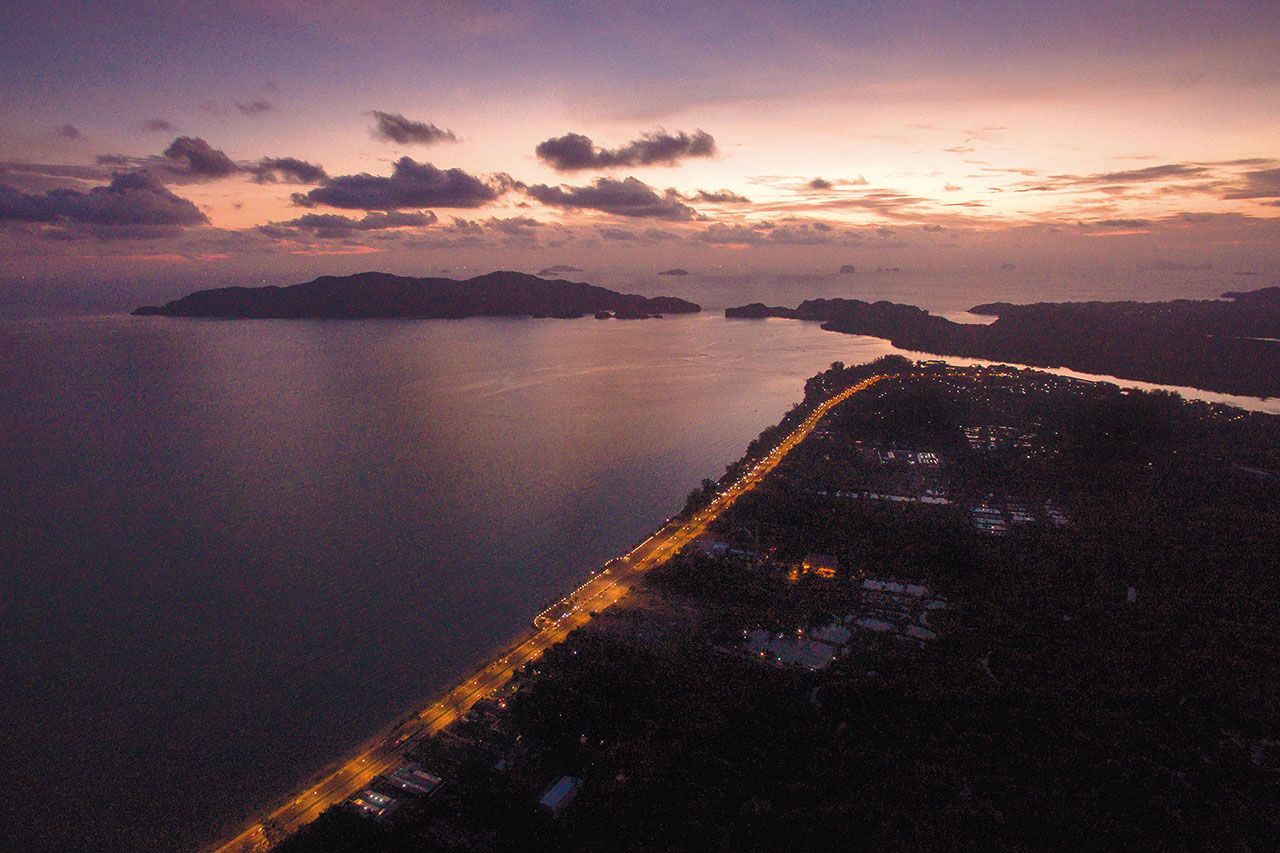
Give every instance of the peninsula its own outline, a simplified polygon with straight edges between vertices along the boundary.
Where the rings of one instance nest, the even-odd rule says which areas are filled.
[[[1063,367],[1086,372],[1243,395],[1280,396],[1280,288],[1271,287],[1253,291],[1225,293],[1221,300],[1193,300],[1014,304],[994,303],[975,306],[970,313],[997,317],[990,325],[956,323],[914,306],[849,299],[808,299],[795,308],[772,307],[757,303],[725,310],[726,318],[781,317],[820,321],[827,330],[885,338],[901,348],[938,354],[999,360],[1041,367]]]
[[[408,277],[370,271],[346,276],[324,276],[293,286],[230,287],[197,291],[163,305],[138,307],[133,315],[254,319],[269,318],[349,319],[370,318],[410,318],[437,319],[488,316],[574,318],[607,312],[620,320],[699,312],[700,305],[673,297],[626,294],[584,283],[544,279],[520,272],[498,271],[465,280]]]
[[[744,456],[690,495],[684,509],[636,549],[606,565],[535,619],[535,632],[330,774],[313,782],[221,849],[226,853],[433,850],[845,850],[851,837],[874,849],[968,849],[1023,850],[1052,839],[1068,849],[1261,848],[1274,836],[1278,715],[1272,676],[1280,577],[1265,570],[1280,509],[1279,417],[1009,367],[958,367],[891,356],[863,365],[836,364],[807,380],[803,401],[749,445]]]

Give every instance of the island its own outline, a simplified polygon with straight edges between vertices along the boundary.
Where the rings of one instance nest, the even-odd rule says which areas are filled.
[[[686,276],[690,275],[689,271],[682,268],[671,268],[655,273],[659,276]]]
[[[1080,302],[1027,304],[993,303],[971,307],[971,313],[997,317],[990,325],[956,323],[914,306],[852,299],[808,299],[794,309],[754,303],[724,311],[728,318],[780,317],[821,322],[826,330],[885,338],[900,348],[937,354],[998,360],[1040,367],[1063,367],[1084,372],[1251,396],[1280,396],[1280,288],[1273,287],[1247,292],[1228,292],[1219,300],[1176,300],[1160,302]]]
[[[482,316],[575,318],[607,312],[620,320],[699,312],[700,305],[670,296],[647,297],[622,293],[589,284],[556,279],[550,280],[520,272],[498,271],[465,280],[408,277],[379,272],[367,272],[344,276],[325,276],[293,286],[229,287],[197,291],[161,306],[142,306],[132,313],[141,316],[199,317],[249,319],[271,318],[275,319],[406,318],[433,319],[478,317]]]

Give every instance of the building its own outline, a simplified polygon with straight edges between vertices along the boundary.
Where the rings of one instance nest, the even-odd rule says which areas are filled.
[[[839,560],[832,555],[819,553],[810,553],[802,560],[801,567],[805,574],[814,574],[824,578],[834,578],[839,567]]]
[[[1004,535],[1007,531],[1006,523],[1003,514],[999,509],[984,502],[971,510],[971,518],[973,526],[979,531],[999,536]]]
[[[834,647],[840,647],[845,645],[851,637],[852,633],[848,628],[838,622],[834,622],[829,625],[810,629],[807,635],[813,640],[828,644]]]
[[[841,642],[833,642],[834,634],[826,633],[829,629],[816,629],[825,639],[816,638],[813,631],[806,633],[804,629],[799,629],[794,633],[758,629],[744,633],[747,652],[756,657],[781,666],[796,665],[815,671],[824,669],[836,659],[847,636]]]
[[[862,584],[862,588],[867,591],[887,593],[893,595],[900,595],[918,598],[931,595],[930,589],[925,585],[913,583],[905,583],[897,581],[872,578],[866,578]]]
[[[916,641],[922,644],[936,638],[937,634],[929,620],[929,612],[947,609],[947,602],[933,594],[929,587],[921,583],[877,578],[865,578],[862,583],[862,608],[846,617],[845,623],[874,633],[891,634],[899,639]]]
[[[557,818],[562,810],[575,798],[582,784],[582,779],[566,775],[562,777],[544,793],[539,802],[540,807],[548,811],[553,818]]]
[[[429,796],[437,790],[442,783],[442,779],[428,772],[417,762],[404,765],[398,769],[386,779],[387,784],[400,790],[407,794],[421,796]]]
[[[698,541],[697,546],[698,551],[704,555],[716,557],[725,557],[730,551],[728,543],[718,540],[703,538]]]
[[[365,789],[348,802],[348,806],[358,814],[365,817],[380,821],[385,820],[398,809],[401,804],[401,800],[379,793],[371,789]]]

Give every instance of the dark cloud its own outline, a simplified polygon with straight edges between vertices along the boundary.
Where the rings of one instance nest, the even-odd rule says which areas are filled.
[[[296,239],[298,236],[297,230],[290,227],[271,224],[256,226],[255,231],[259,234],[274,239]]]
[[[546,224],[532,218],[519,216],[506,218],[491,217],[486,220],[468,220],[455,216],[451,225],[445,227],[445,231],[461,235],[476,241],[473,245],[497,245],[498,243],[510,245],[533,246],[538,244],[540,232],[546,228]],[[559,244],[553,241],[547,245],[555,246]]]
[[[328,180],[328,175],[321,166],[294,157],[282,157],[278,158],[266,157],[246,169],[254,175],[253,180],[258,183],[280,183],[319,184]]]
[[[323,239],[340,239],[349,237],[357,232],[375,231],[406,227],[427,227],[437,222],[437,216],[432,212],[406,212],[392,211],[387,213],[372,212],[359,219],[336,214],[323,214],[309,213],[292,220],[272,224],[263,228],[306,230]],[[291,232],[274,230],[269,236],[297,236]]]
[[[945,230],[943,226],[936,224],[925,224],[921,227],[925,232],[934,233],[941,232]]]
[[[690,220],[699,218],[699,214],[681,201],[679,195],[672,189],[661,195],[643,182],[633,177],[620,180],[597,178],[592,185],[584,187],[535,185],[526,188],[529,195],[546,205],[575,209],[592,209],[625,217],[675,220]]]
[[[769,241],[775,243],[797,245],[818,245],[827,244],[837,241],[840,235],[829,225],[823,222],[795,222],[779,225],[768,232]]]
[[[241,167],[222,151],[211,146],[202,138],[182,136],[175,139],[163,152],[159,165],[167,173],[176,177],[192,180],[211,180],[231,176],[241,171]]]
[[[174,194],[152,176],[142,172],[115,175],[108,185],[95,187],[85,192],[69,189],[54,189],[42,195],[28,194],[0,184],[0,221],[42,223],[70,227],[66,233],[74,236],[84,233],[102,237],[143,237],[170,236],[187,227],[208,223],[208,219],[193,203]]]
[[[1272,168],[1249,171],[1243,175],[1245,182],[1243,186],[1237,187],[1228,192],[1224,197],[1228,199],[1259,199],[1280,198],[1280,168]]]
[[[154,132],[169,132],[173,130],[173,124],[166,120],[158,118],[151,118],[144,125],[144,129]]]
[[[1139,169],[1102,173],[1093,175],[1080,179],[1081,182],[1100,184],[1143,182],[1200,175],[1207,171],[1205,167],[1182,164],[1164,164]]]
[[[70,124],[65,124],[55,129],[55,135],[60,138],[71,140],[80,140],[82,135],[78,128]]]
[[[1250,157],[1223,161],[1212,161],[1203,165],[1231,166],[1275,166],[1280,162],[1273,158]]]
[[[751,199],[726,189],[716,191],[699,190],[692,196],[686,196],[687,200],[692,201],[717,204],[751,204]]]
[[[1017,185],[1014,190],[1021,192],[1045,192],[1066,189],[1087,188],[1116,195],[1126,194],[1132,186],[1171,179],[1203,176],[1210,171],[1206,166],[1193,164],[1173,163],[1135,169],[1080,175],[1061,174],[1048,176],[1037,180]],[[1016,170],[989,169],[985,171],[996,171],[1020,173]],[[1028,169],[1026,173],[1030,177],[1034,172]]]
[[[452,232],[468,235],[478,238],[484,236],[484,227],[482,222],[469,220],[459,217],[453,217],[451,225],[447,226],[445,230]]]
[[[869,185],[867,179],[861,175],[856,178],[850,179],[846,178],[836,179],[828,179],[820,177],[816,177],[806,183],[805,188],[817,191],[827,191],[835,189],[837,187],[857,187]]]
[[[601,226],[598,230],[600,234],[603,238],[608,240],[629,241],[638,239],[638,235],[632,230],[615,226]]]
[[[22,191],[41,193],[52,189],[67,188],[83,189],[86,185],[99,183],[111,177],[111,172],[99,166],[84,166],[53,164],[27,163],[8,161],[0,161],[0,181]]]
[[[1151,220],[1138,218],[1113,218],[1109,219],[1099,220],[1088,224],[1096,226],[1112,228],[1132,228],[1148,226],[1152,224]]]
[[[919,212],[912,208],[930,200],[922,197],[912,196],[895,190],[877,189],[876,190],[837,194],[776,207],[783,209],[797,211],[827,211],[837,209],[860,209],[872,211],[884,217],[903,219],[919,219]]]
[[[409,207],[474,208],[489,203],[517,185],[508,175],[500,174],[483,180],[460,169],[440,169],[429,163],[420,163],[403,156],[395,164],[390,177],[376,176],[366,173],[334,177],[321,186],[306,193],[293,194],[294,202],[302,206],[324,205],[344,209],[369,210],[391,210]]]
[[[562,245],[563,241],[554,239],[541,243],[539,238],[553,226],[528,217],[492,218],[485,220],[470,220],[454,216],[450,223],[428,232],[411,233],[402,240],[405,245],[422,247],[445,248],[498,248],[502,246],[518,246],[524,248],[543,246],[554,248]]]
[[[202,138],[181,136],[176,138],[160,155],[145,157],[129,157],[117,155],[102,155],[97,158],[98,165],[118,170],[145,171],[152,172],[167,181],[181,183],[215,180],[242,174],[249,174],[256,183],[318,184],[329,179],[322,166],[294,157],[265,157],[255,162],[235,161],[221,150],[214,148]]]
[[[556,171],[571,172],[595,168],[613,168],[658,165],[675,166],[683,159],[714,156],[717,150],[714,138],[700,129],[689,135],[683,131],[673,134],[661,129],[647,133],[615,149],[607,149],[596,146],[588,136],[575,133],[545,140],[537,145],[534,153]]]
[[[720,245],[823,245],[859,241],[862,237],[855,232],[838,229],[823,221],[803,219],[790,219],[779,222],[761,222],[750,225],[715,223],[697,234],[697,239],[703,242]]]
[[[698,239],[704,242],[721,245],[747,245],[763,243],[767,240],[767,235],[760,230],[737,224],[714,223],[698,234]]]
[[[374,110],[369,113],[376,119],[372,135],[376,138],[402,144],[416,144],[429,145],[441,142],[458,142],[457,136],[450,130],[440,128],[433,124],[409,119],[398,113],[390,113]]]
[[[678,240],[680,236],[672,232],[657,228],[648,228],[642,234],[644,239],[657,242],[664,241]]]
[[[484,224],[489,228],[507,237],[520,238],[534,238],[535,230],[543,227],[544,223],[529,217],[510,217],[501,219],[497,218],[491,218]]]
[[[277,108],[269,102],[264,100],[254,100],[247,102],[236,102],[235,107],[242,114],[248,116],[255,116],[269,112],[277,111]]]

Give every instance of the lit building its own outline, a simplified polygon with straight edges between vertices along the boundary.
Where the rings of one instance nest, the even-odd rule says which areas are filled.
[[[839,560],[830,554],[810,553],[802,560],[801,567],[805,574],[815,574],[824,578],[834,578],[839,567]]]

